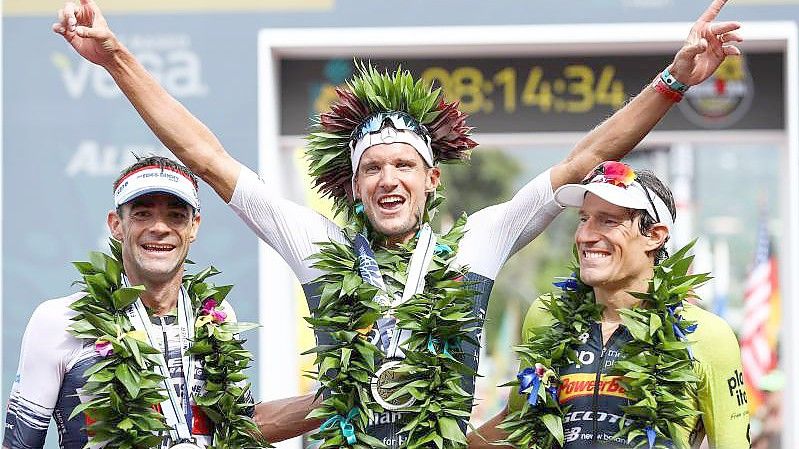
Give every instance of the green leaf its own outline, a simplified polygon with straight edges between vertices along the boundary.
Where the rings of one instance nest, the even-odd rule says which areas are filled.
[[[655,334],[662,326],[662,321],[659,316],[655,313],[651,313],[649,319],[649,331],[650,337],[655,335]]]
[[[138,396],[140,387],[131,371],[127,364],[122,363],[117,366],[115,370],[115,374],[116,378],[120,380],[123,385],[132,399],[134,399]]]
[[[342,282],[342,286],[341,295],[350,295],[361,285],[362,281],[361,276],[354,272],[347,272]]]
[[[437,420],[439,430],[443,438],[457,443],[466,444],[466,439],[456,420],[446,417],[439,417]]]
[[[112,303],[116,310],[122,310],[134,303],[145,290],[145,286],[136,286],[132,287],[123,287],[118,289],[111,295]]]
[[[127,431],[133,428],[134,424],[134,422],[129,418],[125,418],[117,424],[117,427],[122,430]]]
[[[90,261],[92,266],[96,272],[102,272],[106,271],[106,256],[101,252],[92,251],[90,254]]]
[[[564,443],[564,434],[562,422],[562,418],[553,414],[545,414],[541,416],[541,420],[547,428],[550,433],[556,440],[561,447]]]

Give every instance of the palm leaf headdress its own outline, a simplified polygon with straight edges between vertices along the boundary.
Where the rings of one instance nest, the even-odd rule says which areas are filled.
[[[399,68],[395,71],[382,73],[371,65],[357,64],[358,73],[344,86],[336,89],[337,99],[328,111],[321,114],[315,118],[307,144],[307,156],[310,162],[311,176],[315,179],[314,185],[322,195],[334,199],[336,213],[347,212],[352,204],[350,142],[352,133],[369,115],[380,112],[405,112],[425,127],[429,135],[435,163],[450,163],[468,160],[470,152],[477,144],[469,138],[472,128],[465,124],[467,115],[458,110],[458,102],[446,103],[439,88],[434,89],[422,80],[414,80],[409,71]]]

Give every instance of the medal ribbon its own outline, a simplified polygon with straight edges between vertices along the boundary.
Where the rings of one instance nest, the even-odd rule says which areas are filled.
[[[349,445],[354,445],[357,441],[354,426],[351,422],[351,420],[358,415],[359,411],[358,407],[351,409],[346,417],[339,415],[333,416],[327,420],[320,426],[319,431],[323,431],[338,423],[343,436]]]
[[[392,310],[402,304],[414,295],[423,291],[425,283],[424,278],[436,248],[436,237],[429,224],[425,223],[419,231],[416,245],[410,259],[406,273],[406,283],[401,297],[390,300],[385,293],[387,290],[374,253],[366,237],[362,234],[356,235],[353,244],[359,263],[359,273],[364,281],[376,287],[381,291],[375,298],[378,303],[389,308],[388,313],[377,320],[377,326],[380,339],[378,347],[385,353],[388,358],[405,358],[400,346],[410,337],[410,330],[396,330],[396,319],[392,315]]]
[[[177,309],[180,338],[181,359],[185,380],[185,390],[184,401],[180,400],[171,382],[171,377],[165,356],[161,352],[159,362],[155,367],[156,371],[165,378],[162,383],[169,397],[160,404],[167,424],[170,428],[170,435],[173,441],[191,440],[192,438],[188,423],[192,422],[192,412],[190,402],[190,397],[196,383],[195,375],[196,371],[194,356],[188,353],[189,344],[194,338],[194,331],[193,324],[194,320],[193,311],[188,296],[182,287]],[[160,337],[153,328],[146,310],[140,298],[134,303],[128,307],[125,312],[134,328],[145,333],[151,346],[157,348],[156,339]]]

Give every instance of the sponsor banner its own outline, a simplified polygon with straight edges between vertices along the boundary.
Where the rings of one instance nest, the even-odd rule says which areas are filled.
[[[589,396],[594,394],[596,386],[596,375],[592,373],[576,373],[562,376],[559,392],[559,402],[563,404],[578,397]],[[626,389],[619,383],[620,376],[601,376],[598,388],[598,394],[604,396],[609,396],[625,398]]]
[[[193,48],[191,35],[187,33],[144,34],[119,35],[120,39],[135,55],[142,64],[170,94],[179,99],[194,98],[203,98],[209,96],[208,87],[203,80],[202,62],[199,53]],[[107,71],[77,55],[70,47],[50,54],[50,61],[60,75],[65,91],[71,99],[81,99],[88,96],[104,99],[113,100],[122,98],[122,94]]]

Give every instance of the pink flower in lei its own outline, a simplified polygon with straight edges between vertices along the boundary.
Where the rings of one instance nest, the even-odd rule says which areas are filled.
[[[113,346],[108,340],[98,339],[95,344],[95,350],[99,355],[103,357],[107,357],[113,354]]]
[[[212,321],[216,323],[223,323],[227,318],[227,314],[223,310],[217,309],[217,303],[214,299],[210,298],[205,300],[202,307],[201,312],[202,315],[206,315],[211,317]]]

